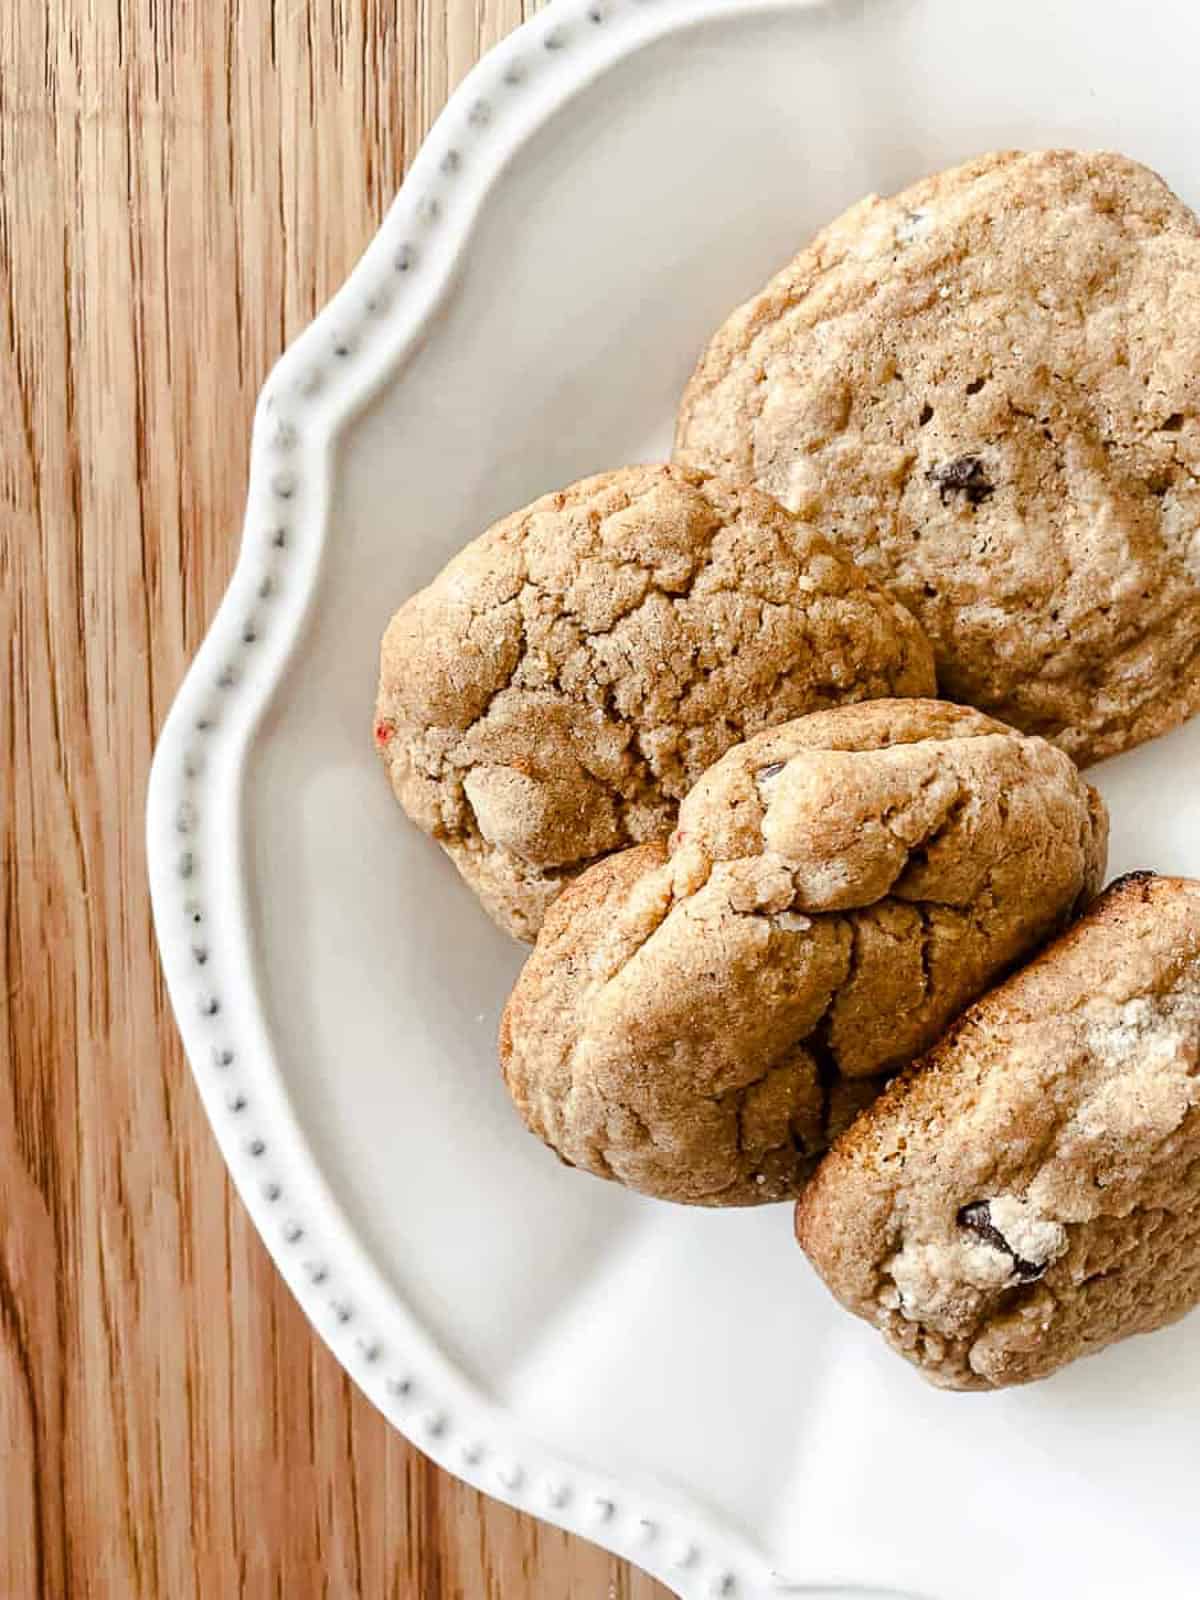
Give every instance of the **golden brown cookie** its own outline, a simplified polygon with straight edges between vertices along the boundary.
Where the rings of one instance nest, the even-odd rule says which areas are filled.
[[[877,1100],[828,1155],[797,1207],[797,1237],[842,1304],[879,1327],[889,1342],[937,1385],[959,1389],[995,1389],[1044,1377],[1078,1356],[1176,1319],[1200,1300],[1200,883],[1138,873],[1117,881],[1070,931],[1024,969],[983,998],[913,1071]]]
[[[875,702],[813,714],[732,748],[684,799],[672,840],[617,854],[582,875],[552,908],[503,1015],[500,1049],[507,1084],[526,1123],[568,1162],[663,1198],[709,1205],[747,1204],[796,1194],[829,1141],[881,1088],[882,1078],[930,1046],[948,1022],[1004,970],[1061,927],[1102,880],[1108,827],[1103,805],[1062,752],[966,708],[922,700]]]
[[[587,479],[504,519],[460,553],[431,584],[398,610],[383,639],[375,736],[397,796],[409,816],[441,843],[497,923],[529,941],[564,883],[598,855],[668,834],[680,799],[706,768],[737,740],[804,712],[865,698],[936,693],[930,647],[909,613],[801,522],[753,490],[738,490],[674,466],[630,467]]]
[[[925,180],[891,200],[868,197],[830,226],[717,333],[684,394],[675,457],[756,485],[805,515],[903,599],[933,639],[941,692],[1055,741],[1084,764],[1174,727],[1200,707],[1200,222],[1154,173],[1118,155],[1055,152],[993,154]]]

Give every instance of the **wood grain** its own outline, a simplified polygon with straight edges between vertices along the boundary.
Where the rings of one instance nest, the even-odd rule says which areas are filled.
[[[0,628],[7,654],[0,690],[0,1005],[0,1464],[0,1597],[258,1596],[646,1600],[666,1592],[598,1551],[496,1505],[441,1474],[385,1426],[310,1332],[235,1202],[181,1057],[153,950],[143,862],[143,796],[154,736],[233,565],[254,396],[273,359],[339,283],[372,234],[427,124],[476,55],[535,7],[515,0],[14,0],[0,8]]]

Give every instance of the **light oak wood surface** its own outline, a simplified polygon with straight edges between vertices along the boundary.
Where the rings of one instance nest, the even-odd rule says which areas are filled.
[[[307,1327],[234,1198],[180,1053],[153,946],[143,856],[144,787],[155,734],[234,565],[254,396],[276,355],[339,284],[369,239],[433,115],[478,54],[535,8],[518,0],[6,0],[0,7],[0,848],[0,1598],[399,1597],[403,1600],[660,1600],[667,1592],[600,1552],[487,1500],[439,1472],[386,1426]]]

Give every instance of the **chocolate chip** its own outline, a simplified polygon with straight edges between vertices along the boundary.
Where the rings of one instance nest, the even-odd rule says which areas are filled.
[[[775,777],[783,770],[785,763],[781,761],[770,764],[758,770],[756,776],[759,781],[767,780]]]
[[[957,1216],[958,1224],[974,1234],[983,1242],[1011,1257],[1015,1275],[1022,1281],[1029,1282],[1042,1277],[1046,1270],[1046,1263],[1036,1264],[1018,1256],[1008,1242],[992,1222],[989,1202],[985,1200],[970,1203],[961,1208]]]
[[[1160,431],[1169,432],[1177,432],[1181,431],[1185,420],[1183,414],[1177,412],[1172,414],[1161,424]]]
[[[934,413],[931,404],[925,403],[921,409],[918,420],[918,425],[924,427],[932,418]]]
[[[980,392],[983,388],[987,380],[982,376],[966,384],[966,393],[969,395],[974,395]]]
[[[1106,897],[1113,896],[1115,892],[1128,886],[1141,886],[1143,891],[1143,899],[1149,898],[1146,893],[1148,886],[1156,880],[1157,875],[1154,871],[1147,869],[1135,869],[1119,877],[1109,884],[1105,892]]]
[[[951,462],[931,467],[925,474],[927,480],[937,485],[942,505],[946,504],[951,493],[964,492],[970,505],[978,505],[992,496],[995,490],[985,471],[982,460],[976,456],[963,456]]]

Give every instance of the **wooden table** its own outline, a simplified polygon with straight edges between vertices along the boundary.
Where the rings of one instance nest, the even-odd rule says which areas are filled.
[[[235,1201],[180,1053],[153,946],[143,860],[143,794],[154,737],[233,566],[255,392],[276,355],[336,287],[367,242],[432,116],[481,50],[522,19],[522,0],[9,0],[0,7],[0,711],[0,1004],[0,1597],[374,1597],[643,1600],[666,1592],[598,1551],[492,1503],[445,1476],[389,1430],[309,1330]]]

